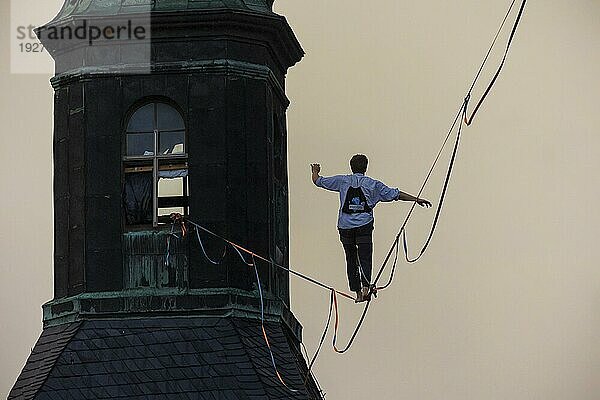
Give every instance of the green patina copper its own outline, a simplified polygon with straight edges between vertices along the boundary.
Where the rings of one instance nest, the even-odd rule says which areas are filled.
[[[122,234],[124,278],[124,285],[125,289],[148,288],[162,288],[175,287],[184,289],[188,287],[188,264],[186,247],[182,240],[174,235],[170,237],[169,232],[161,231],[144,231],[140,232],[130,232]]]
[[[272,8],[273,0],[65,0],[64,5],[52,22],[57,22],[71,18],[80,18],[106,16],[115,16],[135,14],[151,12],[151,13],[184,11],[221,10],[225,9],[247,11],[269,14],[273,13]]]

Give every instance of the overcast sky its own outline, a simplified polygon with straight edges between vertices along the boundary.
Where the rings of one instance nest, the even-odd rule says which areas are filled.
[[[593,0],[529,1],[504,71],[471,128],[466,128],[440,223],[428,252],[417,265],[400,264],[393,286],[377,298],[352,350],[341,356],[330,350],[330,337],[314,370],[329,399],[500,399],[593,400],[600,391],[600,275],[597,239],[600,233],[599,186],[600,2]],[[471,0],[413,2],[394,0],[371,2],[352,0],[278,0],[275,9],[286,16],[307,53],[303,61],[289,71],[287,93],[292,102],[288,114],[289,146],[291,261],[294,268],[344,289],[346,285],[344,259],[336,228],[337,197],[311,185],[309,163],[321,162],[323,174],[347,173],[349,156],[361,152],[370,158],[368,174],[409,193],[417,191],[510,2]],[[52,298],[52,93],[47,74],[11,74],[9,61],[10,1],[2,0],[0,34],[1,208],[0,336],[3,340],[0,365],[0,396],[6,396],[41,331],[41,304]],[[313,351],[327,315],[328,293],[300,281],[292,280],[292,309],[304,327],[304,342]],[[380,204],[375,211],[375,265],[379,264],[410,206],[406,203]],[[34,24],[46,22],[58,11],[62,0],[17,1]],[[415,255],[426,234],[435,210],[418,209],[408,228],[411,250]],[[361,308],[343,301],[339,341],[346,341]],[[424,194],[437,203],[448,152]],[[501,55],[495,53],[490,68]]]

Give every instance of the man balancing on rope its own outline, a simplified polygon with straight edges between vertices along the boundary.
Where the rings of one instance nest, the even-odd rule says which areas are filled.
[[[352,157],[350,161],[352,175],[339,175],[328,177],[320,177],[320,164],[311,164],[313,182],[316,186],[340,193],[340,206],[337,226],[346,257],[349,288],[357,294],[356,302],[369,301],[374,289],[371,283],[373,245],[372,240],[372,232],[374,228],[373,209],[378,202],[387,202],[401,200],[415,202],[423,207],[431,207],[431,203],[427,200],[418,198],[394,188],[390,188],[381,182],[364,175],[367,169],[368,161],[366,155],[358,154]]]

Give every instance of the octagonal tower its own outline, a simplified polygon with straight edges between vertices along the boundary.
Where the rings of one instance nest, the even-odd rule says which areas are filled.
[[[217,260],[223,252],[225,243],[188,224],[185,237],[179,224],[172,224],[170,214],[176,213],[283,265],[288,265],[288,204],[285,76],[289,68],[302,59],[303,51],[284,17],[273,13],[271,0],[66,0],[57,17],[35,31],[55,60],[56,72],[51,81],[54,90],[54,224],[54,299],[44,305],[44,330],[9,398],[82,398],[154,396],[179,398],[185,393],[193,398],[321,398],[313,379],[302,379],[307,367],[300,353],[301,327],[289,309],[289,277],[286,271],[259,263],[259,273],[265,292],[266,325],[284,379],[300,391],[290,392],[278,381],[260,332],[260,305],[255,274],[233,251],[227,251],[220,265],[213,265],[202,252]]]

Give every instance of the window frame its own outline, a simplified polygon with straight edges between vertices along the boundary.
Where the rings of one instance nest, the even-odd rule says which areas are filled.
[[[162,198],[169,199],[179,198],[182,204],[173,207],[182,207],[184,211],[182,215],[187,216],[189,212],[189,176],[187,132],[188,132],[183,115],[178,106],[171,102],[164,99],[150,99],[134,105],[125,122],[124,135],[125,139],[122,154],[122,161],[123,185],[125,184],[126,174],[131,173],[152,171],[152,227],[157,228],[162,224],[170,221],[169,216],[158,216],[160,208],[172,208],[170,207],[160,207],[160,199],[158,189],[161,168],[166,165],[173,169],[187,170],[187,174],[183,178],[182,196],[168,196]],[[153,133],[153,150],[152,155],[128,155],[128,140],[131,135]],[[172,154],[160,154],[160,133],[183,132],[183,152]],[[152,104],[152,123],[153,131],[129,131],[129,124],[136,113],[149,104]],[[180,116],[182,124],[182,129],[165,129],[161,130],[158,128],[159,104],[169,107]],[[148,223],[136,224],[128,224],[124,220],[124,225],[129,230],[148,226]]]

